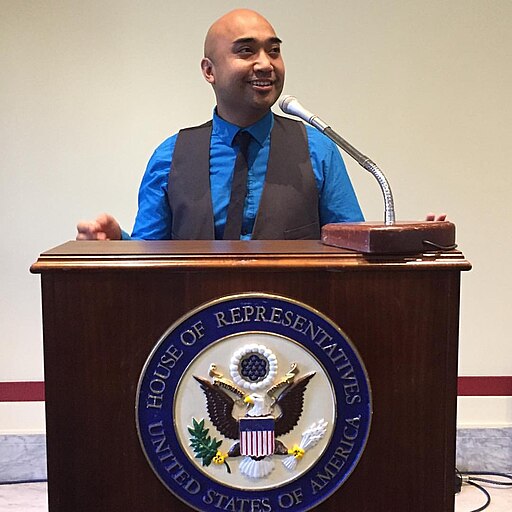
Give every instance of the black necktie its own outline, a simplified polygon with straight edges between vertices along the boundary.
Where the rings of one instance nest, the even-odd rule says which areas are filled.
[[[225,240],[239,240],[241,233],[244,206],[247,190],[247,181],[248,167],[247,158],[248,148],[251,138],[251,134],[245,131],[241,131],[236,134],[234,141],[239,145],[239,151],[235,163],[232,184],[230,200],[225,228],[223,238]]]

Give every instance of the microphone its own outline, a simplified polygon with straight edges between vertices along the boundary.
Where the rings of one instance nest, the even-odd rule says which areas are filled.
[[[282,97],[279,102],[279,106],[284,113],[296,116],[313,126],[323,133],[324,133],[325,129],[329,127],[328,124],[302,106],[295,96],[287,95]]]
[[[385,209],[385,217],[384,221],[386,225],[391,225],[395,223],[395,214],[393,198],[390,186],[385,176],[375,163],[369,158],[360,152],[354,147],[339,135],[324,121],[314,114],[303,107],[296,97],[289,95],[284,95],[279,102],[279,106],[284,113],[296,116],[303,120],[317,129],[328,137],[336,144],[358,162],[362,167],[373,175],[377,179],[384,197]]]
[[[353,158],[377,179],[384,197],[385,209],[385,217],[384,224],[368,222],[327,224],[322,227],[321,239],[323,244],[346,248],[372,254],[413,253],[436,250],[450,250],[456,247],[455,240],[455,225],[449,222],[403,222],[395,223],[395,213],[392,193],[387,180],[382,172],[372,160],[360,152],[340,136],[324,121],[301,105],[295,96],[283,96],[279,102],[279,106],[284,113],[298,117],[319,130]]]

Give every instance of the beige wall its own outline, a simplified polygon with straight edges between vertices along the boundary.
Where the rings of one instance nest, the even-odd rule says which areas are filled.
[[[255,7],[272,20],[281,38],[288,72],[285,92],[299,97],[303,104],[329,121],[344,137],[375,160],[391,181],[399,220],[419,219],[428,211],[447,211],[458,228],[458,243],[475,268],[462,276],[460,375],[512,375],[509,318],[512,274],[507,261],[512,245],[509,236],[512,150],[510,145],[512,73],[510,64],[512,4],[509,0],[395,0],[266,1],[94,0],[0,0],[0,111],[0,205],[3,239],[0,255],[0,381],[39,380],[43,379],[39,279],[27,270],[40,252],[73,237],[76,220],[107,210],[115,214],[129,231],[136,211],[136,195],[142,172],[155,146],[179,128],[208,119],[214,99],[199,70],[203,36],[210,22],[224,12],[239,5]],[[512,424],[512,399],[461,399],[460,424]],[[44,429],[41,406],[3,404],[0,410],[0,432]],[[373,179],[346,157],[346,161],[368,220],[383,218],[381,195]]]

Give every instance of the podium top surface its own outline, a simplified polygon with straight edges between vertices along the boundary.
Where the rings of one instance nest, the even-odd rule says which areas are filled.
[[[277,241],[71,241],[44,252],[31,267],[31,273],[43,273],[47,271],[72,270],[148,270],[169,269],[182,270],[237,269],[314,270],[318,269],[347,270],[366,270],[374,268],[391,267],[398,269],[469,270],[471,265],[458,250],[427,252],[415,254],[371,255],[324,245],[318,240],[302,240],[284,241]]]

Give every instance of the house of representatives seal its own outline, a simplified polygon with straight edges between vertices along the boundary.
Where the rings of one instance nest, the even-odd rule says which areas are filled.
[[[136,400],[136,422],[142,448],[151,467],[164,486],[192,508],[201,511],[264,512],[289,510],[306,511],[317,506],[342,486],[361,458],[369,435],[372,411],[370,383],[364,365],[354,345],[337,325],[319,311],[290,298],[260,293],[246,293],[222,297],[199,306],[171,326],[157,343],[148,358],[140,376]]]

